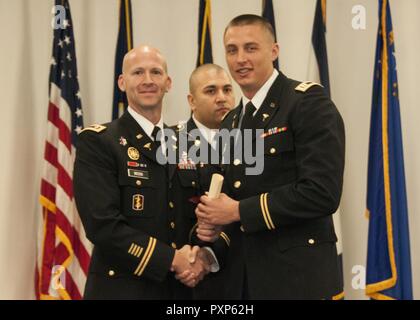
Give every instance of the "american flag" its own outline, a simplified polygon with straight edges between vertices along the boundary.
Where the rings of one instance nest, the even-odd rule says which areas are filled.
[[[68,0],[56,0],[55,4],[65,9],[65,17],[61,22],[61,26],[54,27],[53,52],[50,69],[50,78],[47,132],[41,181],[41,192],[40,197],[41,209],[38,238],[37,262],[35,280],[35,290],[37,299],[81,299],[86,281],[92,245],[87,240],[77,211],[73,195],[72,177],[78,134],[83,129],[83,118],[78,80],[72,22]]]

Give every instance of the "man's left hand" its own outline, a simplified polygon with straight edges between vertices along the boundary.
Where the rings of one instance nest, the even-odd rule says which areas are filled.
[[[195,211],[197,218],[202,222],[214,225],[226,225],[236,221],[240,221],[239,206],[239,202],[231,198],[222,192],[217,199],[211,199],[206,195],[201,196],[200,199],[201,203],[197,207]]]

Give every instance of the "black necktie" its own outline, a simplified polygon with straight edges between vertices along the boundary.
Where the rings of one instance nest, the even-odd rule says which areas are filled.
[[[164,157],[164,153],[162,149],[159,150],[159,149],[161,146],[161,140],[160,140],[157,138],[158,134],[161,130],[158,126],[155,126],[152,132],[151,136],[152,136],[154,140],[154,144],[155,144],[157,150],[155,151],[157,152],[156,156],[158,159],[158,153],[162,154]]]
[[[246,104],[245,108],[245,112],[242,118],[242,123],[241,128],[243,129],[247,129],[252,128],[253,120],[253,113],[254,113],[256,109],[254,105],[253,105],[251,101],[250,101]]]

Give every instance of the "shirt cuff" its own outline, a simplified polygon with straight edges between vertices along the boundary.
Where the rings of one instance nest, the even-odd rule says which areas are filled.
[[[212,256],[214,260],[212,261],[214,261],[210,266],[210,272],[214,273],[219,271],[220,270],[220,266],[215,254],[214,255],[214,251],[211,248],[206,246],[206,247],[201,248],[207,250]]]

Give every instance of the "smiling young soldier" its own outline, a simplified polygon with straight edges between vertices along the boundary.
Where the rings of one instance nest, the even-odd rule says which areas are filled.
[[[227,166],[225,174],[225,186],[229,190],[214,201],[203,195],[196,211],[198,218],[210,224],[225,225],[225,232],[230,236],[231,242],[227,264],[229,277],[226,277],[227,299],[329,299],[342,292],[339,274],[335,234],[332,217],[339,204],[343,180],[345,142],[343,121],[333,102],[328,98],[320,85],[310,82],[299,82],[288,78],[282,73],[274,69],[273,62],[278,57],[279,47],[274,41],[274,32],[268,21],[257,15],[241,15],[232,20],[225,30],[224,43],[227,63],[232,76],[241,88],[243,94],[240,105],[228,114],[222,124],[222,128],[246,130],[263,129],[264,153],[260,155],[264,160],[264,169],[261,175],[245,175],[245,169],[251,166],[240,159],[234,159],[233,163]],[[247,150],[252,146],[244,145]]]

